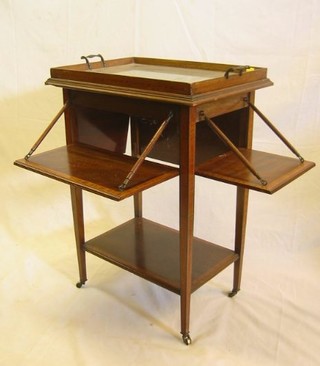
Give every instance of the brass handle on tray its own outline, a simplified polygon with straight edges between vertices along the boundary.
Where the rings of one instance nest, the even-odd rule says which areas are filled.
[[[248,69],[250,69],[250,66],[234,66],[236,67],[231,67],[225,72],[224,76],[227,80],[229,77],[229,73],[232,72],[232,73],[236,73],[240,76],[242,76],[243,72],[247,70]]]
[[[81,59],[85,59],[86,62],[89,70],[91,70],[91,65],[89,61],[89,58],[92,58],[99,57],[101,60],[103,67],[106,67],[104,59],[102,55],[100,54],[96,54],[98,55],[94,55],[82,56]]]

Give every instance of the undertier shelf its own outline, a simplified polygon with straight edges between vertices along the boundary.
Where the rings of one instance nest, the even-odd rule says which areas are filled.
[[[249,149],[241,148],[239,150],[259,174],[261,178],[268,183],[264,186],[255,175],[254,176],[234,152],[230,151],[215,157],[199,165],[196,169],[196,174],[200,176],[251,189],[270,194],[274,193],[315,166],[314,162],[305,161],[302,164],[299,159]]]
[[[175,230],[143,218],[135,218],[85,243],[85,250],[124,269],[180,295],[180,263],[179,232]],[[234,251],[208,242],[194,237],[193,244],[192,292],[197,289],[221,271],[238,259],[238,255]]]
[[[133,157],[97,149],[84,145],[76,144],[65,146],[31,156],[28,160],[22,159],[15,161],[16,165],[66,183],[75,185],[91,192],[119,201],[176,176],[180,173],[176,168],[148,161],[144,161],[123,191],[118,188],[124,181],[137,159]]]

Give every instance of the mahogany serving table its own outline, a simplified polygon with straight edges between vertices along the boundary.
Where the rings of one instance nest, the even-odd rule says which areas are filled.
[[[191,293],[204,284],[229,265],[234,264],[234,278],[231,296],[235,295],[240,288],[249,189],[272,194],[313,167],[314,163],[305,161],[288,141],[254,105],[255,90],[272,85],[265,68],[182,61],[141,58],[129,58],[105,61],[101,55],[83,57],[83,64],[52,68],[47,84],[63,88],[64,106],[32,148],[25,158],[15,161],[16,165],[60,181],[70,185],[80,278],[77,286],[81,287],[87,281],[86,266],[86,251],[180,295],[181,301],[181,332],[184,343],[190,344],[189,326]],[[234,251],[193,236],[194,215],[195,175],[235,185],[237,189],[235,240]],[[131,220],[90,240],[85,241],[82,190],[86,190],[117,201],[134,196],[134,214]],[[143,218],[142,191],[177,176],[179,177],[180,227],[178,231]],[[252,149],[253,116],[255,111],[297,157],[280,156]],[[32,155],[62,114],[65,118],[66,136],[66,146]],[[131,152],[126,152],[128,130],[131,134]],[[91,57],[100,57],[99,62],[91,62]]]

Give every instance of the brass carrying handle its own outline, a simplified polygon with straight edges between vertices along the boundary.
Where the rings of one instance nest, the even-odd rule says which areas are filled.
[[[103,67],[106,67],[104,58],[103,57],[101,54],[96,54],[98,55],[94,55],[82,56],[81,59],[84,59],[86,62],[89,70],[91,70],[91,65],[89,61],[89,58],[92,58],[99,57],[101,60]]]
[[[244,72],[251,67],[247,65],[245,66],[237,66],[231,67],[225,72],[224,76],[227,80],[229,77],[229,73],[236,73],[240,76],[242,76],[243,72]]]

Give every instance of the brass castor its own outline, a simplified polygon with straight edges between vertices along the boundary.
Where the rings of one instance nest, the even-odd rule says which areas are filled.
[[[191,338],[190,338],[189,334],[185,334],[187,335],[182,335],[182,339],[183,341],[186,345],[190,345],[192,342]]]
[[[77,288],[81,288],[85,283],[81,281],[79,281],[76,285]]]
[[[227,295],[231,298],[233,297],[240,291],[238,290],[233,290]]]

